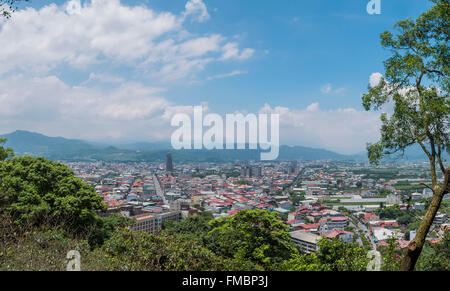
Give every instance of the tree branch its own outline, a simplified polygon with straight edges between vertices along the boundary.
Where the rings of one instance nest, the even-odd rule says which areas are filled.
[[[425,187],[430,189],[433,190],[433,188],[429,185],[425,183],[419,183],[419,185],[421,185],[425,186]]]
[[[437,70],[433,70],[427,69],[427,72],[431,73],[435,73],[442,76],[445,76],[442,72]]]

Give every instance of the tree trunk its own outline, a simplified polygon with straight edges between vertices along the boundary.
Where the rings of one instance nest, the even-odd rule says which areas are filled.
[[[433,190],[434,194],[433,195],[432,200],[424,217],[417,231],[415,239],[411,241],[405,253],[400,266],[400,271],[413,271],[425,243],[425,240],[431,226],[440,206],[442,199],[444,195],[447,191],[443,190],[449,186],[444,184],[442,188],[438,186]]]

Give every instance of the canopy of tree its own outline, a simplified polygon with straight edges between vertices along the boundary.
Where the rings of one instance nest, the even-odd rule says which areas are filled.
[[[369,92],[363,96],[363,104],[366,110],[378,110],[387,105],[393,105],[393,113],[382,113],[381,139],[377,143],[368,145],[368,155],[371,162],[378,163],[383,156],[405,151],[410,146],[417,144],[421,147],[429,162],[432,185],[424,185],[434,192],[433,198],[414,239],[405,253],[401,270],[413,270],[422,250],[428,232],[444,195],[450,191],[450,167],[446,167],[443,155],[444,151],[450,152],[450,101],[449,92],[450,88],[449,69],[450,56],[448,48],[450,37],[450,0],[431,0],[435,5],[416,19],[407,19],[399,22],[394,26],[398,30],[395,35],[391,32],[387,31],[381,34],[381,40],[382,46],[390,51],[391,55],[384,63],[385,73],[378,83],[369,85]],[[441,185],[438,180],[438,172],[445,177]]]
[[[248,210],[241,211],[233,216],[229,217],[212,220],[210,224],[212,228],[208,233],[206,237],[208,248],[221,256],[245,260],[249,260],[262,266],[267,270],[276,269],[277,266],[285,260],[298,253],[290,238],[287,225],[283,224],[279,219],[277,214],[261,210]]]
[[[2,161],[14,155],[13,150],[10,148],[6,148],[6,149],[2,146],[6,141],[6,139],[4,138],[0,138],[0,161]]]
[[[15,157],[0,163],[0,203],[15,219],[16,223],[39,225],[48,223],[65,224],[66,228],[76,232],[85,230],[97,223],[97,210],[106,210],[106,205],[102,202],[102,198],[94,191],[93,187],[86,184],[80,179],[74,176],[73,172],[66,166],[60,163],[50,161],[43,158],[25,157]]]
[[[298,256],[294,256],[291,260],[284,262],[283,267],[284,270],[295,271],[366,271],[369,260],[367,257],[367,250],[361,248],[355,244],[344,243],[341,239],[336,239],[330,240],[326,238],[323,238],[318,242],[319,250],[316,254],[305,254]]]

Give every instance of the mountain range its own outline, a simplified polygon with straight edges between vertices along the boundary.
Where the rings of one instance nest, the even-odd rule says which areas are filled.
[[[43,156],[49,159],[57,160],[76,161],[121,161],[126,162],[145,161],[149,162],[156,161],[164,161],[167,152],[172,152],[173,159],[179,162],[223,162],[259,160],[260,156],[260,150],[173,150],[169,142],[158,142],[152,143],[144,142],[109,145],[74,139],[69,139],[61,137],[51,137],[38,133],[20,130],[0,136],[8,139],[5,146],[10,147],[15,151],[16,155],[22,155]],[[280,149],[279,160],[367,160],[366,154],[352,155],[343,155],[328,150],[297,146],[291,146],[281,145]],[[423,159],[423,153],[414,149],[407,153],[408,159]]]

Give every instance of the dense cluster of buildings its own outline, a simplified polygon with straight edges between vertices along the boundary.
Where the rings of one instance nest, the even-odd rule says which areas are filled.
[[[275,162],[197,163],[173,164],[172,155],[168,152],[165,163],[127,163],[81,162],[68,164],[81,179],[94,186],[97,193],[102,196],[109,208],[106,214],[116,213],[136,219],[133,230],[157,233],[166,220],[179,221],[188,215],[206,211],[211,212],[215,217],[230,216],[246,209],[259,209],[279,213],[285,224],[289,226],[292,240],[303,252],[313,252],[317,250],[317,242],[322,237],[331,238],[340,238],[345,242],[363,244],[362,240],[367,239],[374,248],[386,244],[390,237],[397,238],[401,247],[405,247],[414,236],[414,230],[409,233],[409,238],[405,234],[405,228],[395,220],[382,220],[376,214],[377,209],[397,204],[403,210],[411,209],[420,210],[425,209],[425,204],[422,200],[430,197],[430,191],[418,189],[409,195],[409,204],[405,205],[404,192],[395,188],[396,183],[405,183],[404,178],[373,178],[361,172],[367,165],[355,163],[321,162]],[[435,230],[437,234],[448,228],[446,213],[439,213],[434,222]],[[423,182],[424,179],[414,178],[415,182]]]

